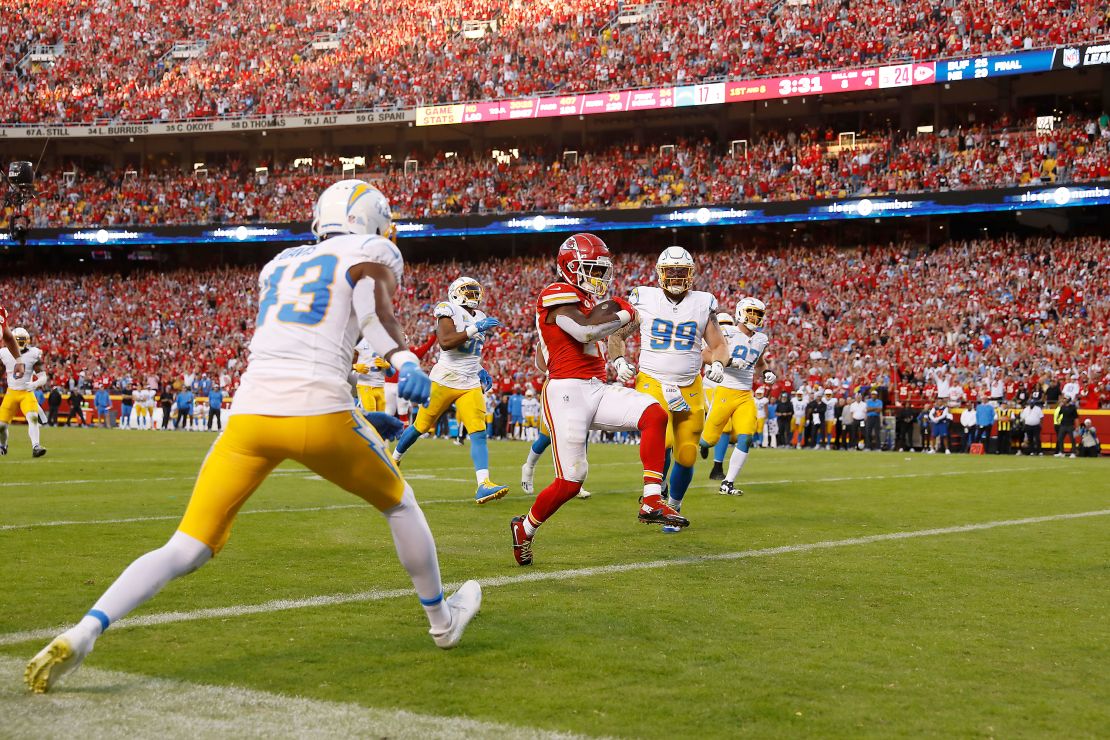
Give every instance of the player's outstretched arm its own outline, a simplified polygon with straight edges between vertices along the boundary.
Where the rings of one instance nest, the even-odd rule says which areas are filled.
[[[20,356],[20,351],[8,324],[6,309],[0,307],[0,328],[2,328],[2,336],[3,346],[9,350],[15,358]]]

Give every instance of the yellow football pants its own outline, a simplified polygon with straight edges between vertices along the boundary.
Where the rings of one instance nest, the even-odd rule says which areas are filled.
[[[365,412],[384,412],[386,409],[386,399],[384,387],[377,387],[360,385],[356,387],[360,404]]]
[[[7,424],[11,422],[17,409],[25,418],[32,414],[37,414],[40,409],[33,391],[9,390],[5,394],[0,405],[0,422]]]
[[[702,438],[711,446],[716,444],[724,433],[726,426],[730,426],[734,435],[754,435],[757,428],[756,406],[752,392],[719,387],[707,417]]]
[[[711,410],[719,385],[706,393],[706,409]],[[731,416],[725,425],[722,431],[722,434],[728,434],[733,437],[733,426]],[[704,431],[702,437],[704,439]]]
[[[427,406],[420,408],[414,423],[416,430],[423,434],[433,429],[438,419],[451,405],[455,403],[457,420],[464,425],[468,433],[472,434],[486,429],[486,416],[485,399],[480,388],[464,389],[455,389],[433,382],[430,400]]]
[[[371,425],[357,412],[337,412],[323,415],[299,417],[279,417],[239,414],[231,416],[225,429],[213,445],[201,468],[179,530],[205,543],[217,554],[227,541],[235,516],[240,508],[276,466],[287,459],[296,461],[343,489],[362,498],[383,512],[401,502],[405,484],[382,439]]]
[[[702,430],[705,422],[704,395],[700,375],[689,385],[680,387],[683,398],[690,407],[688,411],[674,412],[670,410],[660,382],[643,373],[638,373],[636,380],[636,390],[647,394],[659,402],[668,413],[670,420],[667,430],[666,447],[672,449],[675,462],[686,467],[692,467],[697,457]]]

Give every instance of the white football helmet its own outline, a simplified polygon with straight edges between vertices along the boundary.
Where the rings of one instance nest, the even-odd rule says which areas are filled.
[[[659,283],[664,290],[672,294],[677,295],[684,293],[692,287],[694,278],[695,268],[694,260],[688,251],[678,246],[670,246],[663,251],[657,261],[656,270]]]
[[[766,305],[761,301],[752,297],[745,297],[738,303],[735,313],[735,319],[738,324],[742,324],[750,330],[755,331],[762,327],[766,311]]]
[[[726,312],[721,312],[716,315],[716,319],[719,325],[735,326],[735,322],[733,316]]]
[[[313,209],[312,232],[319,240],[331,234],[376,234],[391,239],[395,236],[395,228],[392,223],[389,202],[380,191],[362,180],[351,179],[337,182],[328,187],[318,198]]]
[[[481,285],[476,279],[466,276],[460,276],[449,285],[448,295],[449,301],[456,305],[470,309],[476,309],[481,303],[483,292]]]
[[[525,397],[530,398],[534,398],[535,394],[534,390],[530,388],[525,391]]]
[[[18,347],[21,351],[25,350],[30,345],[31,337],[28,331],[22,327],[17,327],[12,330],[12,334]]]

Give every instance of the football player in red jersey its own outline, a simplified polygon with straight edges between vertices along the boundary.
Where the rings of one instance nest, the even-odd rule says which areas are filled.
[[[600,305],[612,281],[612,259],[603,240],[592,234],[575,234],[561,245],[556,263],[562,280],[551,284],[541,292],[536,309],[542,356],[546,360],[548,379],[541,394],[543,414],[552,439],[556,479],[539,494],[526,516],[514,517],[510,524],[515,558],[520,565],[532,564],[532,540],[538,527],[581,490],[587,471],[586,444],[591,427],[612,431],[640,430],[644,491],[637,519],[643,523],[686,526],[690,523],[667,504],[660,495],[668,414],[651,396],[623,386],[606,384],[605,338],[633,321],[637,311],[621,297]]]

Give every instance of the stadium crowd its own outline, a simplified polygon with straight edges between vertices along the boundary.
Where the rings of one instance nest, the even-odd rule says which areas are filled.
[[[690,83],[706,79],[804,72],[894,61],[970,55],[1095,40],[1110,32],[1110,10],[1097,0],[1023,0],[1002,4],[988,0],[881,0],[860,5],[831,0],[737,3],[727,0],[646,2],[635,23],[617,23],[619,0],[394,0],[311,0],[300,4],[271,0],[192,0],[165,6],[142,0],[0,0],[0,121],[15,123],[137,121],[398,107],[539,94]],[[54,57],[29,57],[45,46]]]
[[[521,151],[518,158],[433,155],[410,175],[391,159],[374,162],[358,176],[373,181],[390,196],[396,217],[406,218],[475,213],[604,209],[816,198],[1089,181],[1110,179],[1110,115],[1101,117],[1073,115],[1059,119],[1052,130],[1037,130],[1032,119],[1014,123],[1005,117],[991,125],[969,125],[907,135],[890,132],[861,133],[852,144],[842,144],[831,128],[768,133],[732,151],[707,140],[675,140],[673,148],[619,144],[569,160],[556,153]],[[30,207],[33,227],[101,226],[143,224],[282,222],[305,218],[317,193],[342,175],[338,159],[320,158],[300,167],[263,161],[264,173],[238,159],[191,174],[169,166],[153,170],[83,169],[76,164],[58,166],[40,178],[40,194]]]
[[[874,389],[888,402],[923,406],[939,398],[955,403],[1044,392],[1073,383],[1080,408],[1110,408],[1110,239],[1094,238],[1005,238],[950,243],[936,250],[894,244],[847,249],[754,244],[698,254],[697,288],[715,292],[724,310],[731,310],[743,295],[756,295],[768,304],[769,356],[781,379],[767,391],[772,399],[801,390],[812,397],[830,388],[836,397],[853,398]],[[44,350],[52,385],[80,390],[178,387],[204,379],[232,394],[246,361],[257,301],[256,269],[222,268],[202,271],[135,272],[129,275],[6,277],[0,283],[11,316],[30,330],[35,344]],[[471,274],[485,285],[484,310],[504,323],[484,348],[484,362],[501,392],[543,383],[532,362],[535,349],[534,303],[541,288],[553,278],[549,255],[470,263],[415,263],[408,265],[397,303],[413,345],[424,342],[434,331],[432,309],[458,274]],[[637,285],[655,283],[654,254],[618,254],[615,292],[624,293]]]

